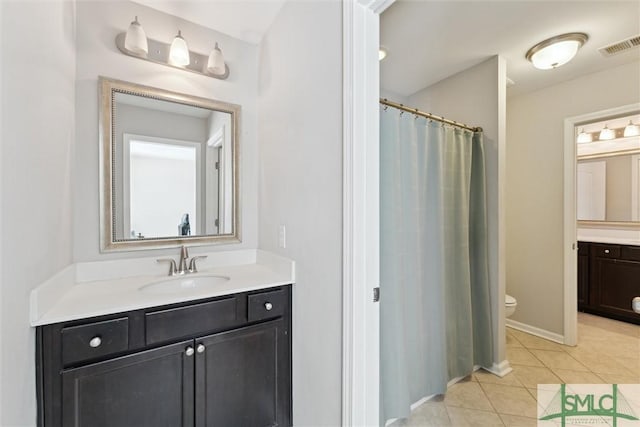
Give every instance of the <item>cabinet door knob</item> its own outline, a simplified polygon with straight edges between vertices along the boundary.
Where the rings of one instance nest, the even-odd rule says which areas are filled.
[[[264,305],[265,309],[268,311],[272,310],[273,306],[272,303],[268,302],[267,301]]]
[[[198,353],[203,353],[205,350],[205,346],[202,344],[198,344],[197,348],[196,348]]]
[[[605,249],[604,252],[605,254],[609,254],[610,252],[610,250],[609,249]]]
[[[96,336],[90,340],[89,343],[90,347],[95,348],[99,347],[101,344],[101,338],[100,336]]]
[[[186,356],[192,356],[194,354],[194,350],[193,347],[190,346],[186,348],[185,352]]]

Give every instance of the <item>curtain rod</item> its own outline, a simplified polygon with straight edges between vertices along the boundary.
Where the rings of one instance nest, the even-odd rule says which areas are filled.
[[[474,127],[438,116],[429,113],[423,112],[417,109],[407,107],[402,104],[393,102],[385,98],[380,98],[379,102],[383,105],[392,107],[419,116],[425,117],[429,119],[441,122],[449,125],[458,127],[475,132],[481,132],[484,130],[480,127]]]

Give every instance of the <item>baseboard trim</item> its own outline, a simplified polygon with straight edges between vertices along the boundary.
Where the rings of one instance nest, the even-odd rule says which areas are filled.
[[[510,365],[510,361],[506,360],[506,359],[499,363],[494,363],[490,368],[484,367],[481,368],[501,378],[508,374],[513,370]]]
[[[510,319],[506,319],[506,326],[518,330],[555,342],[562,344],[565,344],[565,336],[555,333],[539,328]]]

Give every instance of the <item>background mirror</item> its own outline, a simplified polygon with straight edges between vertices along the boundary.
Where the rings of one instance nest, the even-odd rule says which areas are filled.
[[[105,79],[103,84],[108,86],[106,103],[111,103],[109,118],[111,133],[108,155],[109,161],[110,188],[104,190],[110,194],[111,208],[108,213],[110,229],[105,232],[109,237],[104,247],[109,250],[125,245],[157,243],[171,245],[187,240],[204,240],[209,244],[212,238],[236,238],[236,186],[235,177],[237,172],[235,127],[239,110],[237,106],[167,92],[160,90]]]
[[[640,222],[640,135],[640,127],[636,126],[640,121],[640,115],[634,114],[628,116],[606,119],[576,127],[577,141],[577,216],[579,221],[590,221],[624,223]]]

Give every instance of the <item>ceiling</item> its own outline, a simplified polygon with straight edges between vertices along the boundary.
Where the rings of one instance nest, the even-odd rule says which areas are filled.
[[[516,83],[508,89],[508,96],[529,92],[583,75],[631,62],[640,59],[640,47],[605,58],[597,49],[609,44],[640,34],[640,1],[524,1],[514,0],[492,1],[464,1],[398,0],[382,13],[380,43],[388,50],[388,56],[381,63],[381,87],[399,95],[408,96],[445,78],[482,62],[497,54],[507,59],[507,76]],[[569,32],[586,32],[590,38],[571,62],[554,70],[537,70],[524,57],[530,47],[547,38]]]
[[[258,44],[275,19],[286,0],[135,0],[135,2],[220,32],[241,40],[254,44]]]

